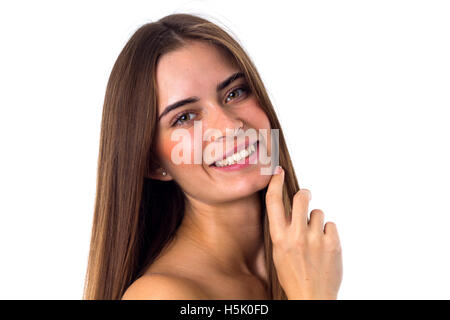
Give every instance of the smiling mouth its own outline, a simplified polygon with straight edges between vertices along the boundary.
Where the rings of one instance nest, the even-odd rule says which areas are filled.
[[[251,145],[246,148],[239,151],[225,158],[226,159],[219,160],[211,164],[210,166],[215,167],[225,167],[230,166],[236,164],[242,160],[247,158],[257,150],[258,145],[259,141],[256,141],[255,143]]]

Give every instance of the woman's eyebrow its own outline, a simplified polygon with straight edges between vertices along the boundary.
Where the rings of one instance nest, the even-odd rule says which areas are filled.
[[[225,88],[237,79],[245,76],[243,72],[238,72],[233,74],[225,80],[217,85],[216,90],[218,92],[224,89]]]
[[[159,117],[158,120],[159,122],[162,117],[170,112],[175,109],[187,104],[192,103],[199,101],[199,97],[194,96],[176,102],[166,107]],[[238,72],[233,74],[223,81],[218,84],[216,88],[217,92],[221,91],[237,79],[245,76],[243,72]]]

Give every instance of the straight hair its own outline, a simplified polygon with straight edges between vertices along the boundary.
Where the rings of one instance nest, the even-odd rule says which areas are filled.
[[[230,61],[236,64],[245,75],[251,90],[270,121],[271,129],[279,129],[279,163],[285,171],[285,180],[283,190],[283,200],[287,219],[291,213],[291,199],[299,189],[297,180],[280,124],[262,81],[252,61],[239,43],[222,28],[210,21],[197,15],[179,13],[166,16],[157,21],[142,25],[130,38],[119,55],[110,74],[104,99],[97,169],[96,194],[89,256],[83,295],[83,299],[99,299],[103,300],[120,299],[126,290],[146,269],[172,239],[183,219],[186,199],[180,187],[174,180],[165,182],[149,178],[149,174],[159,166],[155,151],[155,136],[157,127],[158,103],[156,80],[156,69],[159,57],[186,45],[189,40],[203,41],[215,45],[229,57]],[[270,299],[281,300],[288,299],[278,280],[272,256],[272,246],[265,203],[266,186],[260,193],[266,265],[268,272],[268,294]]]

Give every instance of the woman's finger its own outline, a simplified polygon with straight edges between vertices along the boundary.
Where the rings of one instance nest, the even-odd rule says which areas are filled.
[[[301,229],[299,230],[306,230],[308,223],[308,209],[310,198],[310,191],[307,189],[301,189],[295,194],[293,198],[292,215],[292,221],[291,225]]]
[[[324,232],[324,214],[322,210],[318,209],[313,209],[310,214],[309,225],[311,229],[322,233]]]
[[[284,171],[280,166],[276,170],[269,183],[266,195],[266,205],[269,223],[270,231],[272,238],[282,234],[286,225],[286,219],[284,210],[283,197]],[[277,175],[277,170],[281,171]]]
[[[333,222],[329,221],[325,224],[324,229],[324,231],[325,235],[336,238],[339,238],[336,224]]]

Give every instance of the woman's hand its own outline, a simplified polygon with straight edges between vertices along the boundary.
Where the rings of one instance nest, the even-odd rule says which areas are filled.
[[[293,201],[291,222],[286,217],[283,202],[284,169],[278,168],[282,173],[272,175],[266,195],[266,203],[270,233],[273,245],[273,257],[275,266],[280,283],[286,294],[288,299],[318,299],[322,300],[329,299],[336,299],[341,282],[343,272],[341,247],[336,225],[331,222],[327,222],[324,228],[324,213],[318,209],[312,210],[308,221],[308,205],[311,198],[309,190],[303,188],[295,194]]]

